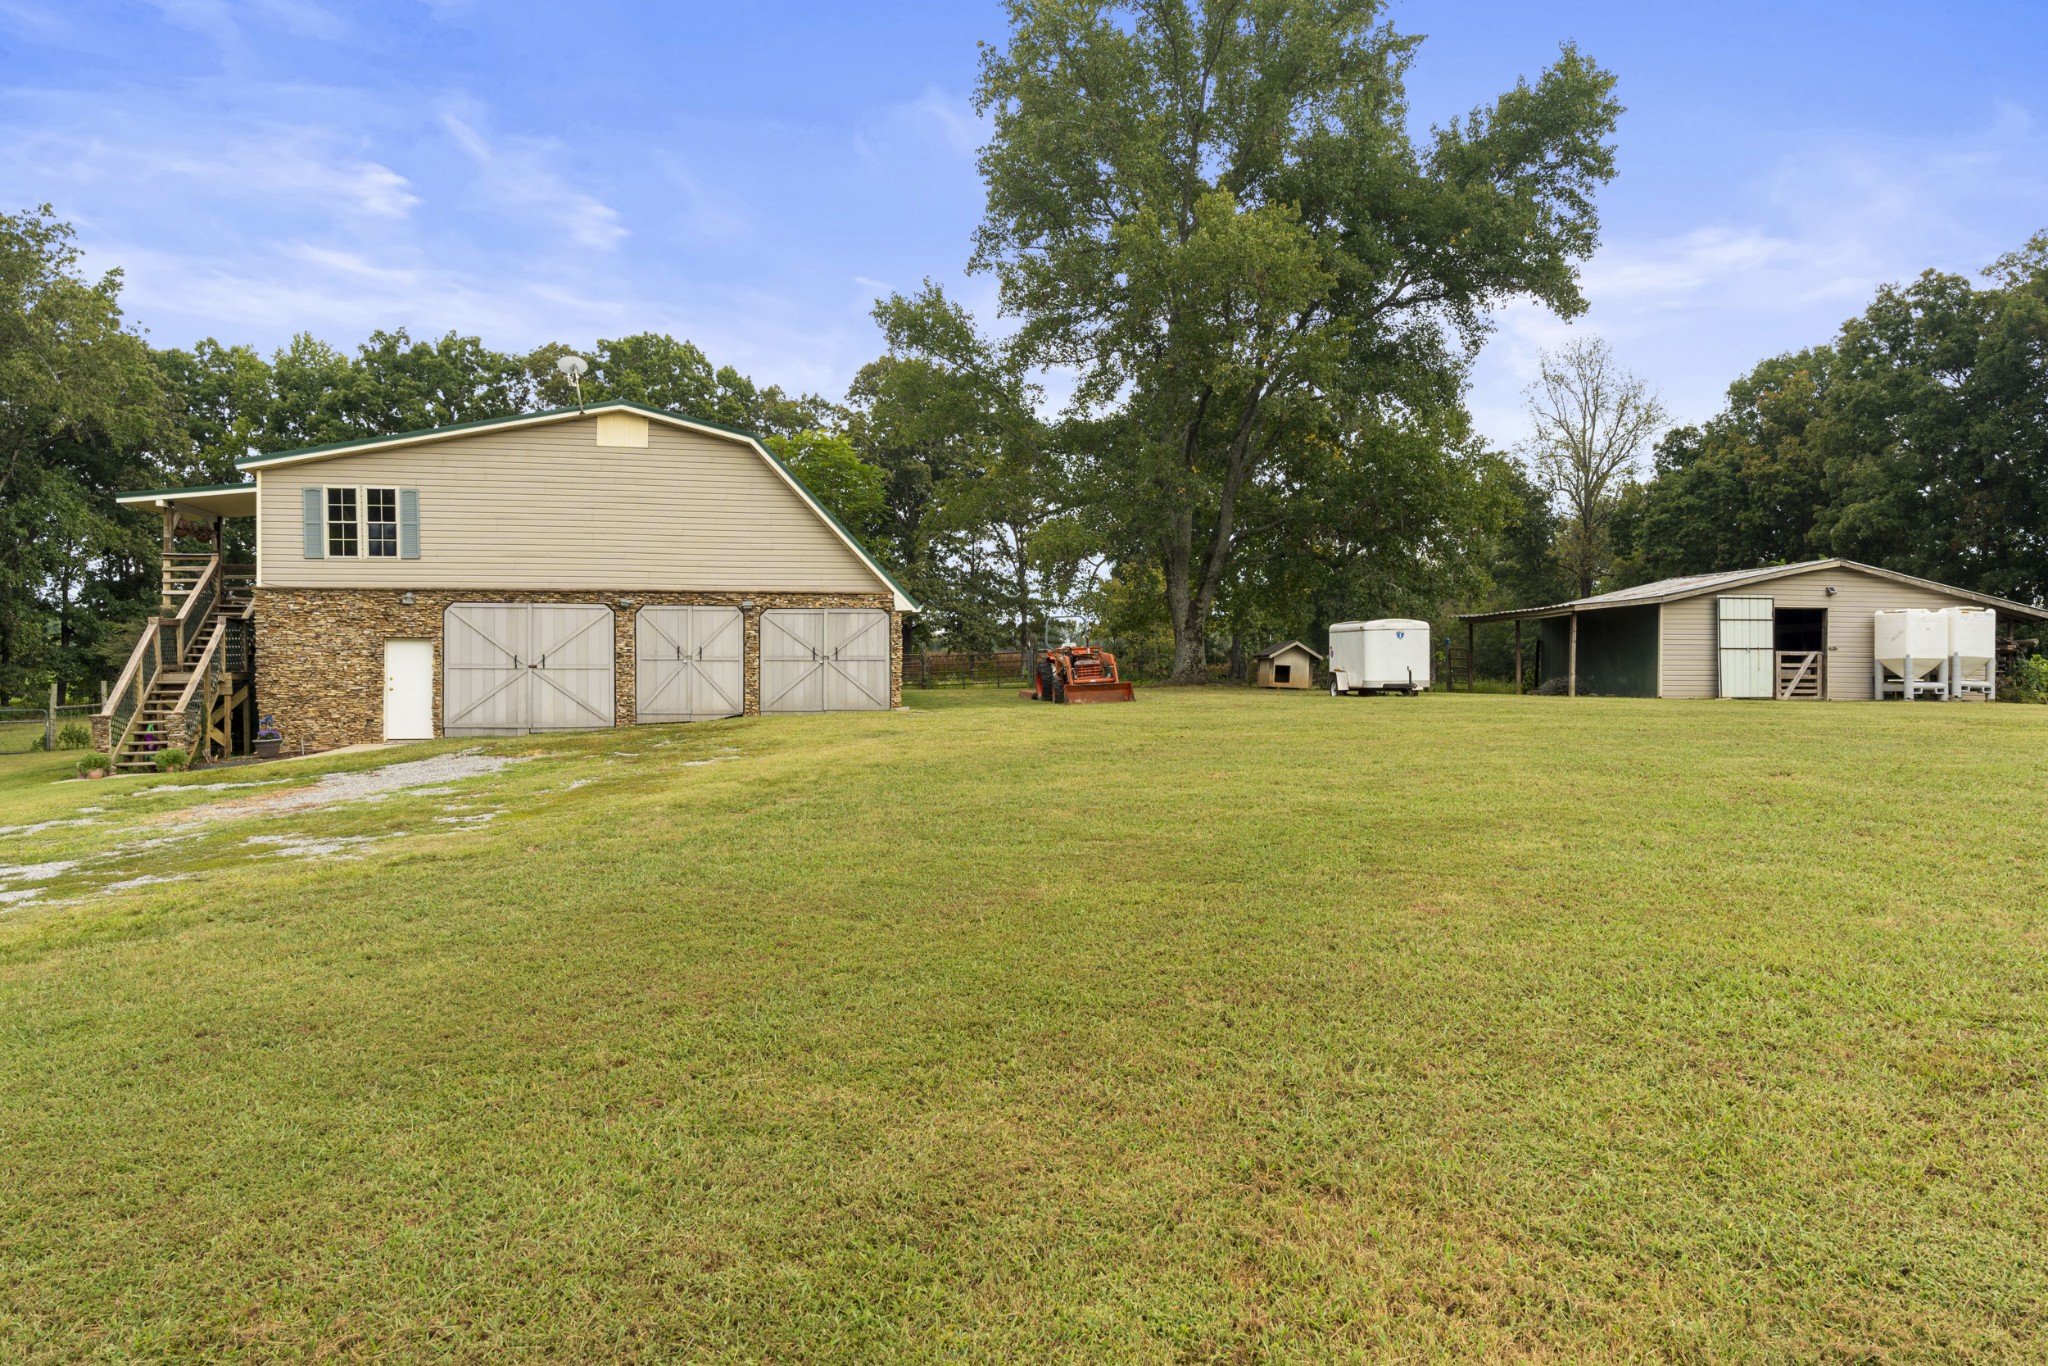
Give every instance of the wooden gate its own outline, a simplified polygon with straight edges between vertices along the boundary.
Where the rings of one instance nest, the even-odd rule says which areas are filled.
[[[496,604],[451,604],[444,617],[444,734],[453,737],[610,727],[615,722],[613,613],[609,607],[597,604]]]
[[[777,609],[761,613],[761,711],[771,713],[888,709],[890,702],[890,630],[888,613],[871,609]]]
[[[642,607],[636,615],[636,720],[643,723],[682,722],[737,716],[744,712],[743,627],[741,612],[735,607]]]
[[[1776,652],[1776,697],[1780,700],[1819,700],[1824,694],[1824,654],[1820,651]]]

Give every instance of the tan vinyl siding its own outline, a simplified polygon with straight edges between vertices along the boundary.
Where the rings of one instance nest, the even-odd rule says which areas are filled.
[[[258,567],[266,587],[579,588],[770,592],[863,593],[889,589],[754,449],[742,441],[651,423],[646,447],[597,444],[597,416],[417,443],[258,470]],[[324,484],[418,488],[421,549],[419,559],[304,559],[300,491]]]
[[[1717,696],[1716,598],[1720,596],[1771,597],[1775,608],[1827,609],[1827,696],[1832,700],[1871,700],[1875,611],[1972,605],[1970,600],[1838,566],[1754,583],[1662,604],[1660,695],[1669,698],[1712,698]],[[1825,591],[1830,585],[1839,590],[1831,598]]]

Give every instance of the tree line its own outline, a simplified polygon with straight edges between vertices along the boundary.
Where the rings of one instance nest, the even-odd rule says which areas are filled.
[[[1521,299],[1569,319],[1585,311],[1578,271],[1598,243],[1597,192],[1614,173],[1615,78],[1573,47],[1481,108],[1417,132],[1404,85],[1420,41],[1389,26],[1376,0],[1154,0],[1050,6],[1016,2],[1006,43],[984,49],[976,100],[992,131],[979,161],[988,197],[969,263],[998,284],[1001,332],[930,285],[876,303],[881,351],[837,398],[783,392],[664,334],[605,339],[583,348],[586,398],[624,397],[757,432],[925,605],[915,630],[939,648],[990,651],[1072,633],[1152,645],[1182,682],[1244,669],[1247,651],[1288,635],[1314,641],[1330,620],[1550,601],[1672,574],[1840,553],[1994,593],[2033,598],[2048,588],[2043,529],[2044,239],[2001,261],[1985,286],[1939,274],[1887,291],[1831,345],[1765,362],[1731,389],[1727,410],[1701,426],[1673,428],[1652,394],[1593,339],[1546,358],[1524,449],[1504,452],[1477,436],[1464,403],[1470,367],[1500,306]],[[69,228],[48,208],[0,219],[0,689],[15,696],[57,680],[76,693],[114,672],[155,598],[155,527],[110,501],[117,489],[236,481],[235,457],[561,406],[574,398],[555,365],[568,344],[499,352],[477,337],[377,331],[350,352],[303,334],[272,354],[209,339],[187,349],[154,347],[122,317],[119,272],[88,276]]]
[[[1847,321],[1832,342],[1764,361],[1729,387],[1725,408],[1704,424],[1673,428],[1657,443],[1651,477],[1623,499],[1615,522],[1613,574],[1622,581],[1839,555],[1990,594],[2037,604],[2048,597],[2048,232],[1989,265],[1980,278],[1929,270],[1908,284],[1882,287],[1864,313]]]

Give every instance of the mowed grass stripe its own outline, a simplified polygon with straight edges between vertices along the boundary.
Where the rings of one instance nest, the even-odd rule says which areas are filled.
[[[394,837],[352,862],[250,861],[240,839],[277,826],[257,816],[161,858],[203,878],[0,919],[0,1344],[23,1357],[656,1360],[1549,1358],[2033,1360],[2047,1350],[2048,1094],[2041,753],[2048,715],[2023,707],[1778,706],[1439,696],[1414,701],[1152,690],[1135,705],[1053,709],[986,694],[911,696],[917,710],[490,742],[534,759],[458,795],[506,813],[476,832]],[[404,798],[288,819],[311,836],[428,828],[439,798]],[[0,825],[63,815],[109,787],[0,782]]]

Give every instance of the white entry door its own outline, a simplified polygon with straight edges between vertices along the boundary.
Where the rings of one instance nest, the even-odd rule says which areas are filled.
[[[1774,603],[1771,597],[1726,597],[1717,599],[1719,662],[1719,695],[1724,698],[1775,698]]]
[[[601,604],[451,604],[444,618],[444,733],[450,736],[495,735],[605,727],[615,724],[613,613]]]
[[[433,642],[429,640],[388,640],[385,644],[385,687],[383,736],[386,741],[433,739]]]
[[[871,609],[777,609],[761,613],[761,710],[767,713],[889,709],[890,620],[888,613]]]
[[[739,609],[727,607],[670,607],[643,607],[636,615],[636,718],[640,723],[683,722],[737,716],[744,712],[743,623]]]

